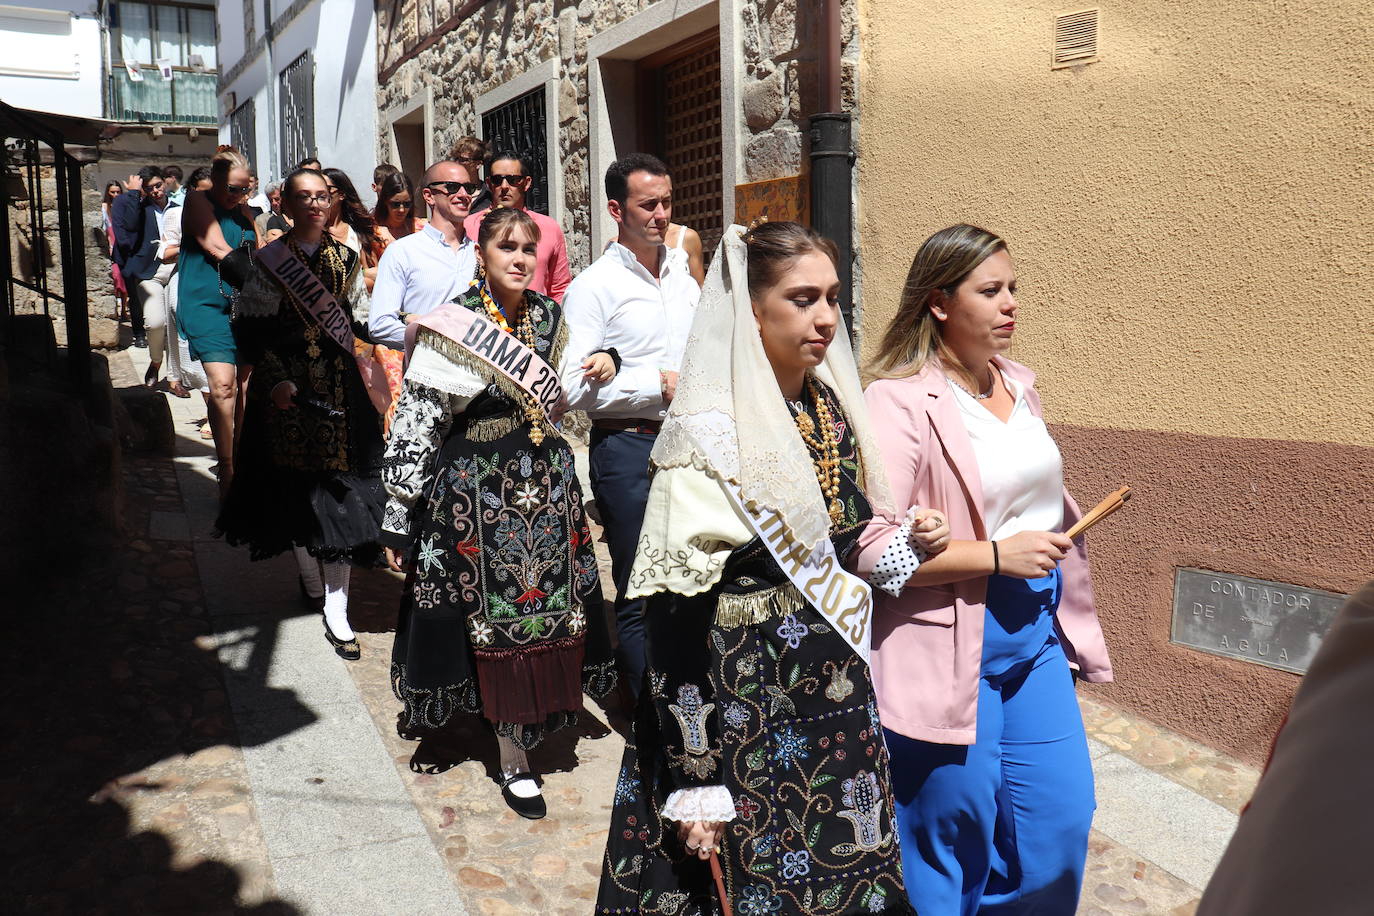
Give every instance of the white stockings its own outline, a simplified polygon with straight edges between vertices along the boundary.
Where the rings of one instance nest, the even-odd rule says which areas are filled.
[[[497,739],[500,752],[500,762],[503,777],[508,778],[519,773],[530,773],[530,768],[525,751],[517,746],[512,740],[498,734]],[[514,795],[521,798],[531,798],[541,794],[538,784],[531,776],[516,781],[510,784],[509,791]]]
[[[348,592],[351,568],[347,561],[331,561],[322,563],[324,586],[324,607],[323,611],[326,624],[332,634],[339,640],[346,641],[353,639],[355,635],[348,621]]]

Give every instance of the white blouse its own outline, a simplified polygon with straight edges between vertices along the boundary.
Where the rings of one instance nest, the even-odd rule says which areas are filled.
[[[1060,531],[1063,523],[1063,480],[1062,457],[1043,420],[1032,412],[1019,382],[1002,375],[1015,400],[1009,420],[1005,424],[964,390],[951,382],[949,386],[959,407],[972,444],[982,485],[984,522],[989,539],[999,540],[1023,531]]]

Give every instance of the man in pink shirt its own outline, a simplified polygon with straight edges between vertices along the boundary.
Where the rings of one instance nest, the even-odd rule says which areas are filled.
[[[487,182],[495,208],[509,207],[524,210],[535,222],[540,232],[536,270],[529,289],[546,295],[561,303],[563,295],[571,280],[563,231],[557,221],[547,215],[525,208],[526,195],[533,181],[530,168],[524,157],[518,153],[499,152],[491,160],[487,168]],[[488,211],[484,210],[470,215],[463,224],[468,238],[477,239],[481,221]]]

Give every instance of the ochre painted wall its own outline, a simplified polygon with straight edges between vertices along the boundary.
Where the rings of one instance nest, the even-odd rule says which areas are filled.
[[[1321,4],[1141,0],[1102,5],[1099,62],[1071,70],[1050,70],[1053,16],[1091,4],[989,3],[979,0],[860,0],[859,238],[862,242],[865,345],[871,346],[892,314],[915,247],[935,230],[960,220],[982,225],[1008,239],[1024,284],[1015,356],[1040,371],[1042,394],[1058,421],[1091,426],[1374,446],[1369,367],[1374,364],[1374,87],[1374,20],[1366,0],[1335,0]]]
[[[1245,759],[1260,761],[1300,679],[1291,674],[1197,652],[1169,643],[1174,569],[1193,566],[1347,593],[1374,575],[1374,265],[1374,67],[1374,16],[1361,0],[1313,5],[1151,0],[1102,5],[1099,62],[1069,70],[1050,69],[1053,17],[1090,4],[994,4],[976,0],[860,0],[859,244],[863,247],[863,344],[869,353],[894,312],[914,250],[927,235],[956,221],[977,223],[1007,238],[1020,275],[1022,309],[1012,356],[1036,369],[1048,419],[1064,453],[1067,484],[1085,506],[1124,482],[1135,486],[1138,499],[1089,537],[1099,609],[1119,680],[1100,694]]]

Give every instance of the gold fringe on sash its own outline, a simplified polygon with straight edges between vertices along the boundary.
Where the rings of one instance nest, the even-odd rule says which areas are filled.
[[[523,389],[507,376],[497,370],[488,363],[473,355],[465,348],[445,335],[423,326],[419,330],[417,341],[421,340],[431,348],[456,364],[472,371],[490,384],[495,386],[504,394],[518,404],[523,404],[526,394]]]
[[[463,433],[465,439],[469,441],[491,442],[511,433],[525,425],[525,417],[517,413],[506,414],[482,418],[469,422]]]
[[[492,385],[517,404],[524,404],[528,394],[507,376],[490,365],[447,336],[430,328],[421,326],[417,336],[417,343],[422,340],[425,344],[452,362],[473,372]],[[526,418],[517,414],[475,420],[463,434],[470,441],[494,441],[526,424]],[[569,338],[569,331],[566,322],[560,320],[547,363],[556,371]],[[547,436],[559,435],[558,431],[541,411],[540,424]]]
[[[715,625],[728,628],[763,623],[774,618],[797,613],[806,605],[795,586],[789,582],[768,589],[744,594],[723,593],[719,596],[715,617]]]

